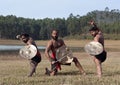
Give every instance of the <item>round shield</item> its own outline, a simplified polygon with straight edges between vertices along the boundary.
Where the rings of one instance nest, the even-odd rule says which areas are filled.
[[[72,51],[65,46],[61,46],[63,47],[58,48],[56,52],[56,56],[57,60],[58,61],[62,64],[67,64],[72,62],[73,60],[73,56]]]
[[[37,48],[33,45],[26,45],[28,46],[24,46],[24,47],[20,49],[19,53],[21,57],[23,57],[27,59],[30,59],[34,57],[37,53]]]
[[[102,44],[98,42],[92,41],[93,42],[88,42],[90,43],[86,44],[84,48],[87,53],[91,55],[98,55],[103,52],[103,48]]]

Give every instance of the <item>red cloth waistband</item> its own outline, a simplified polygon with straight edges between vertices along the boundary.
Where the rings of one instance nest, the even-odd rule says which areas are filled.
[[[51,54],[51,58],[56,59],[56,55],[57,54],[53,53]]]
[[[56,68],[60,70],[61,70],[61,66],[59,62],[56,63]],[[56,60],[56,53],[52,53],[51,56],[51,58]]]

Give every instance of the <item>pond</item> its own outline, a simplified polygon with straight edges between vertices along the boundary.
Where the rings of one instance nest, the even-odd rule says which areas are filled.
[[[25,46],[17,45],[0,45],[0,51],[3,51],[8,50],[6,51],[11,50],[18,50],[22,48],[23,47]],[[45,46],[38,46],[38,49],[43,50],[45,49]]]
[[[8,52],[9,50],[9,52],[13,51],[17,51],[21,49],[21,48],[25,46],[23,45],[0,45],[0,52]],[[84,52],[84,47],[68,47],[74,52]],[[45,51],[45,46],[37,46],[40,51]]]

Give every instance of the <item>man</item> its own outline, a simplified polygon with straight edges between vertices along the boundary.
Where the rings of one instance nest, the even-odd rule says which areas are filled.
[[[103,47],[103,52],[101,54],[94,56],[93,55],[93,59],[96,65],[97,71],[97,76],[100,77],[102,76],[102,64],[101,66],[102,62],[104,62],[106,60],[106,56],[107,54],[104,48],[104,38],[102,33],[98,27],[96,25],[94,21],[92,21],[89,23],[93,26],[91,27],[93,28],[89,29],[90,34],[94,37],[94,41],[101,43]]]
[[[63,40],[62,39],[58,39],[58,35],[59,37],[58,32],[57,30],[52,30],[51,37],[52,39],[48,42],[45,52],[45,54],[51,63],[51,71],[49,71],[46,67],[46,74],[48,74],[52,76],[52,75],[56,75],[58,71],[58,69],[61,69],[60,64],[59,62],[55,62],[57,61],[56,56],[56,50],[61,47],[64,46],[66,46]],[[76,66],[83,75],[85,75],[85,71],[83,69],[81,65],[76,57],[73,58],[73,62],[74,62]],[[50,52],[52,52],[52,55],[50,55]]]
[[[33,74],[34,72],[35,74],[36,68],[39,62],[40,64],[41,60],[41,55],[33,39],[27,34],[20,34],[22,35],[17,35],[18,40],[19,39],[27,45],[34,45],[37,49],[37,54],[31,59],[30,60],[30,67],[31,67],[28,77],[31,77]]]

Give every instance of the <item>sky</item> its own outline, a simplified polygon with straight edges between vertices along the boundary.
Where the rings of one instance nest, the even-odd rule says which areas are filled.
[[[37,19],[52,18],[65,18],[70,17],[68,16],[72,13],[74,16],[78,15],[82,16],[87,14],[89,12],[96,10],[100,10],[100,11],[105,9],[107,6],[110,10],[115,9],[120,9],[120,0],[0,0],[0,15],[6,16],[9,15],[14,15],[18,17],[31,18]]]

